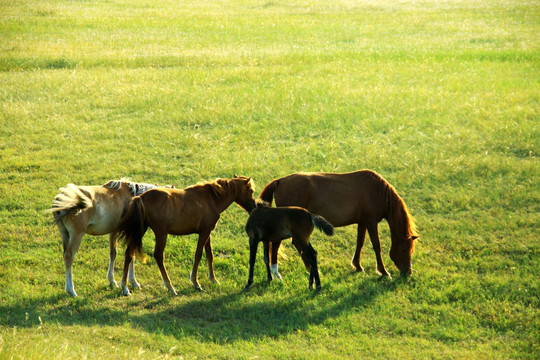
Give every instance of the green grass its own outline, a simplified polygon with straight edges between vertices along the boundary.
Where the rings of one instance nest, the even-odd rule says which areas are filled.
[[[540,45],[540,5],[534,1],[244,1],[148,1],[0,0],[0,295],[0,359],[102,358],[378,359],[534,359],[540,351],[539,227],[540,221]],[[366,273],[352,273],[349,264],[355,245],[356,227],[340,228],[332,239],[315,232],[312,241],[319,254],[323,291],[317,295],[310,293],[301,261],[289,243],[284,247],[289,260],[279,260],[284,282],[266,284],[261,258],[257,263],[254,286],[248,293],[241,290],[247,279],[248,246],[243,227],[248,216],[234,205],[224,213],[213,235],[216,275],[222,284],[214,286],[207,281],[205,259],[198,274],[205,293],[194,293],[189,282],[196,236],[169,237],[165,261],[179,297],[166,294],[154,261],[137,265],[137,276],[144,289],[127,298],[107,286],[108,238],[85,236],[73,266],[77,299],[64,294],[64,272],[59,234],[45,213],[58,189],[68,183],[97,184],[127,176],[137,181],[188,186],[199,181],[238,174],[252,176],[260,190],[269,180],[298,171],[348,171],[364,168],[375,169],[395,186],[415,216],[422,235],[413,258],[414,277],[404,282],[388,256],[390,244],[387,223],[380,225],[384,260],[395,279],[378,282],[371,243],[366,243],[362,259]],[[154,242],[150,233],[145,238],[145,251],[151,255]]]

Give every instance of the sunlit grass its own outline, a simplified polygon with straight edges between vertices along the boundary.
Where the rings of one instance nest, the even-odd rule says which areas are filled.
[[[482,359],[533,358],[538,351],[540,290],[535,277],[539,269],[540,178],[538,5],[531,1],[265,1],[27,1],[0,3],[0,247],[0,357],[10,358],[268,358],[341,358]],[[389,258],[389,227],[383,222],[380,227],[384,260],[394,280],[378,281],[371,244],[367,240],[361,261],[367,272],[353,273],[349,264],[355,245],[356,227],[339,228],[334,239],[314,233],[313,245],[319,253],[323,291],[318,295],[309,294],[302,262],[289,243],[283,247],[288,259],[279,260],[284,282],[266,285],[262,260],[257,261],[254,289],[245,293],[241,290],[247,279],[248,248],[244,225],[248,215],[234,205],[224,213],[213,235],[216,274],[222,285],[209,284],[204,259],[198,275],[206,293],[195,293],[188,282],[197,236],[169,237],[165,262],[180,297],[167,296],[154,260],[136,266],[143,289],[126,298],[107,286],[108,238],[85,236],[74,264],[74,283],[80,297],[73,299],[64,294],[64,273],[59,236],[50,217],[44,215],[59,187],[68,183],[97,184],[127,176],[136,181],[187,186],[199,181],[238,174],[254,177],[258,193],[269,180],[298,171],[349,171],[362,168],[375,169],[395,186],[417,220],[422,235],[413,258],[414,278],[403,282]],[[145,252],[153,254],[152,234],[145,236]]]

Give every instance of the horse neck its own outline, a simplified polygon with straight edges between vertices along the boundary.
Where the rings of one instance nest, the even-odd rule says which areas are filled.
[[[211,197],[215,203],[216,209],[221,213],[227,209],[235,200],[236,195],[233,190],[228,184],[224,186],[220,184],[221,186],[225,187],[225,191],[217,191],[213,189],[210,189],[211,193]]]
[[[388,215],[386,218],[390,228],[392,243],[397,244],[401,243],[405,241],[411,236],[413,235],[411,229],[411,223],[406,206],[401,198],[393,191],[389,196],[389,204]]]

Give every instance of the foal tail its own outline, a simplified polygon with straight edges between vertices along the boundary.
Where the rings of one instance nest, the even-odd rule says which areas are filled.
[[[54,217],[57,222],[61,221],[67,214],[88,208],[93,207],[93,199],[92,195],[73,184],[69,184],[64,188],[60,188],[60,193],[56,195],[55,199],[53,201],[51,208],[46,210],[46,212],[54,213]]]
[[[140,196],[135,196],[130,203],[127,212],[121,220],[117,230],[120,238],[126,246],[126,254],[132,257],[136,256],[144,261],[147,261],[143,251],[142,240],[148,226],[145,223],[145,210],[143,201]]]
[[[323,232],[327,235],[331,236],[334,235],[334,229],[333,225],[326,220],[326,219],[321,216],[313,214],[310,213],[313,225],[318,229]]]
[[[280,179],[276,179],[267,184],[264,188],[259,196],[259,199],[263,200],[271,205],[273,200],[274,192],[278,185]]]

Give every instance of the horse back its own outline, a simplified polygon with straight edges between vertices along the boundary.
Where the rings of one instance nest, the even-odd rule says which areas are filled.
[[[194,233],[198,233],[202,228],[214,226],[219,218],[219,213],[209,206],[209,202],[204,194],[194,192],[189,189],[156,188],[147,191],[141,195],[144,204],[147,223],[154,231],[161,231],[176,235],[182,235]]]
[[[279,184],[274,193],[276,206],[300,206],[315,214],[322,216],[335,226],[343,226],[364,221],[380,221],[386,210],[386,201],[381,196],[381,186],[384,181],[380,176],[368,169],[354,172],[341,174],[333,173],[300,173],[290,175],[279,180]]]

